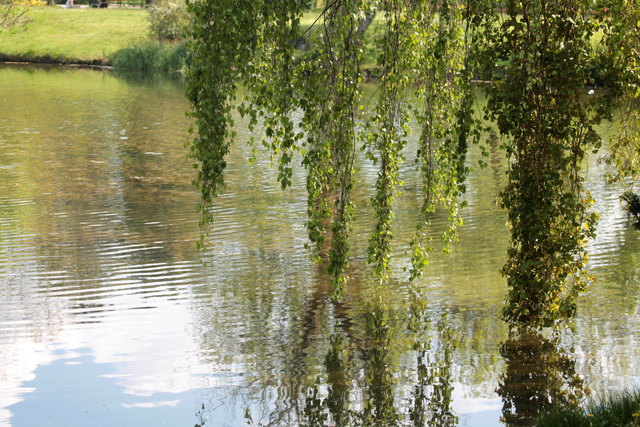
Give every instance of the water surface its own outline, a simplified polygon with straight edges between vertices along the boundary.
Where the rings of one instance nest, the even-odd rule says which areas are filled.
[[[204,255],[195,248],[199,233],[190,163],[186,158],[187,105],[179,79],[121,76],[94,70],[0,66],[0,426],[105,426],[208,425],[385,424],[420,425],[434,419],[464,425],[526,424],[546,402],[576,399],[640,384],[639,236],[619,203],[622,187],[604,184],[605,168],[592,159],[585,175],[601,216],[598,239],[589,245],[592,269],[598,279],[580,301],[578,319],[560,337],[542,336],[511,337],[499,316],[507,285],[500,275],[508,238],[504,214],[494,203],[504,179],[504,159],[497,146],[490,147],[487,169],[474,168],[469,178],[460,242],[447,257],[435,252],[417,295],[412,298],[405,282],[406,247],[419,207],[418,179],[408,165],[403,172],[406,181],[397,218],[398,258],[391,287],[373,292],[367,284],[365,269],[368,216],[366,200],[377,171],[362,158],[358,163],[356,200],[358,217],[353,242],[352,282],[342,302],[332,302],[329,281],[322,268],[310,263],[306,249],[304,170],[295,170],[293,189],[281,192],[267,155],[258,155],[257,167],[247,165],[250,148],[239,142],[230,153],[226,190],[216,203]],[[445,218],[436,216],[435,229],[442,229]],[[474,167],[480,154],[473,152],[468,163]]]

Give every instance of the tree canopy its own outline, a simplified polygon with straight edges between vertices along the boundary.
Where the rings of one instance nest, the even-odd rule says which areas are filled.
[[[354,159],[359,148],[379,167],[375,189],[370,200],[375,217],[369,241],[368,260],[374,277],[382,284],[389,278],[393,236],[394,202],[402,184],[399,174],[410,129],[420,129],[415,166],[421,174],[422,205],[410,245],[412,254],[408,280],[420,278],[432,249],[427,230],[436,209],[447,211],[449,225],[441,237],[447,245],[455,241],[468,168],[466,158],[469,145],[483,140],[483,130],[490,124],[498,127],[509,164],[506,186],[499,197],[508,214],[512,240],[503,270],[510,290],[503,314],[508,322],[542,328],[574,314],[576,297],[589,280],[585,244],[594,234],[598,217],[580,174],[585,154],[598,150],[602,142],[596,126],[622,107],[625,127],[607,160],[617,165],[621,176],[637,173],[638,148],[635,133],[637,115],[632,106],[638,96],[638,28],[640,21],[636,0],[531,0],[496,2],[485,0],[328,0],[312,26],[301,26],[300,19],[306,5],[302,0],[189,0],[191,54],[187,74],[187,94],[193,107],[194,136],[189,145],[196,170],[195,184],[201,193],[202,226],[212,221],[210,206],[224,186],[225,157],[236,137],[232,111],[265,128],[260,142],[277,158],[278,179],[283,189],[291,185],[293,153],[299,153],[307,173],[309,250],[317,261],[326,253],[338,297],[348,276],[350,230],[353,219]],[[374,18],[385,27],[380,44],[378,92],[372,111],[363,111],[362,83],[369,71],[363,65],[367,32]],[[487,80],[488,103],[481,117],[474,113],[473,81]],[[588,97],[584,87],[597,84],[605,88]],[[235,99],[240,85],[249,89],[246,98]],[[409,94],[416,96],[417,102],[405,102]]]

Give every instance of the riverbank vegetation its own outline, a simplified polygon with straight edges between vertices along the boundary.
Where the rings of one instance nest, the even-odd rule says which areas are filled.
[[[165,43],[155,40],[148,40],[116,51],[109,56],[110,63],[114,68],[144,72],[157,72],[181,70],[183,68],[186,55],[186,47],[184,43]]]
[[[612,395],[603,399],[599,402],[595,402],[583,407],[558,407],[540,417],[535,424],[536,427],[573,426],[579,427],[631,426],[640,426],[640,390],[632,391]]]

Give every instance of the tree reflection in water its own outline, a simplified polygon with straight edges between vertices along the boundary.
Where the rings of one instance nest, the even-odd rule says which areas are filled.
[[[320,291],[308,298],[301,324],[305,326],[280,331],[293,335],[283,341],[283,352],[268,356],[262,352],[263,347],[255,347],[256,355],[266,363],[254,366],[255,374],[247,379],[247,383],[225,397],[243,405],[245,425],[264,426],[300,425],[305,426],[337,426],[453,425],[458,421],[451,408],[453,386],[452,369],[454,338],[443,310],[429,306],[417,291],[412,292],[409,304],[392,303],[393,299],[374,293],[356,301],[353,312],[345,309],[344,303],[333,301]],[[222,424],[214,413],[220,404],[212,404],[217,399],[209,399],[196,413],[198,427]]]
[[[414,297],[408,311],[391,310],[382,304],[370,304],[359,320],[360,334],[351,334],[338,327],[333,331],[323,365],[325,371],[307,388],[301,424],[309,426],[323,426],[327,425],[344,426],[453,425],[458,421],[451,409],[453,386],[451,372],[453,343],[452,334],[444,318],[437,320],[435,330],[431,330],[426,303],[420,297]]]
[[[587,391],[581,377],[576,373],[575,360],[560,346],[558,337],[547,338],[534,330],[513,331],[507,340],[501,345],[500,352],[506,363],[505,373],[502,375],[497,392],[503,399],[502,420],[508,426],[522,426],[531,425],[541,413],[552,406],[571,406],[579,404],[584,398]]]
[[[453,426],[459,421],[452,409],[454,381],[455,343],[460,340],[444,310],[427,304],[418,291],[410,292],[406,305],[375,293],[359,296],[351,306],[330,300],[328,292],[318,291],[307,298],[301,307],[299,322],[278,331],[282,351],[266,353],[267,345],[251,347],[256,356],[245,385],[237,387],[236,404],[241,398],[245,424],[255,426],[301,425],[306,426]],[[569,351],[560,345],[558,336],[548,337],[530,330],[513,331],[498,349],[506,365],[496,391],[503,401],[501,421],[510,426],[531,425],[540,413],[553,405],[574,405],[580,403],[586,393],[583,379],[577,374],[575,363]],[[217,425],[213,414],[216,405],[205,404],[198,413],[199,426]]]

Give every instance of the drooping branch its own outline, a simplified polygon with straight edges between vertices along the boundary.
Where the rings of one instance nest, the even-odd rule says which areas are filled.
[[[351,198],[353,167],[356,149],[356,113],[361,97],[360,87],[361,75],[360,63],[362,54],[359,44],[358,22],[355,17],[366,12],[358,9],[359,1],[341,1],[325,14],[325,19],[321,36],[323,43],[313,55],[309,71],[313,81],[306,75],[303,96],[306,129],[309,135],[304,163],[308,167],[307,188],[309,194],[308,211],[310,220],[308,224],[310,238],[319,250],[327,232],[326,219],[330,219],[329,229],[331,237],[329,255],[329,271],[339,292],[348,279],[346,271],[348,265],[350,224],[353,214],[353,208]]]
[[[369,156],[379,161],[380,169],[372,203],[376,217],[376,227],[370,239],[369,259],[378,277],[386,281],[392,249],[394,203],[401,180],[399,172],[410,124],[409,108],[405,100],[409,86],[416,81],[429,81],[434,95],[438,83],[447,87],[440,97],[424,97],[427,110],[437,104],[440,111],[430,118],[429,142],[438,140],[441,159],[422,171],[431,176],[437,170],[446,170],[435,179],[425,179],[425,194],[437,194],[441,202],[448,201],[448,209],[456,210],[460,175],[451,173],[460,163],[459,147],[455,147],[453,134],[435,131],[435,126],[455,128],[455,116],[444,112],[460,80],[460,11],[453,7],[456,19],[449,19],[452,4],[436,2],[336,0],[328,4],[314,23],[315,30],[301,31],[299,21],[302,9],[298,1],[249,1],[241,10],[228,2],[193,1],[189,6],[192,16],[193,60],[189,67],[187,91],[193,106],[192,115],[198,133],[190,145],[197,173],[195,182],[202,194],[202,225],[210,222],[209,206],[222,187],[225,158],[234,137],[232,113],[236,85],[240,83],[249,88],[250,96],[237,110],[250,118],[250,127],[259,124],[264,128],[263,142],[279,165],[278,179],[284,189],[291,184],[292,174],[291,162],[296,151],[303,149],[303,164],[307,170],[309,248],[317,260],[328,242],[329,270],[338,289],[347,281],[350,225],[353,214],[351,195],[353,184],[353,167],[358,139],[358,108],[361,102],[363,40],[379,9],[384,10],[384,38],[380,66],[384,72],[380,82],[380,94],[373,116],[366,121],[366,145]],[[306,51],[295,51],[295,42],[301,35],[313,37]],[[291,118],[295,111],[302,111],[302,119],[297,123]]]
[[[427,231],[431,217],[439,205],[448,212],[449,225],[442,236],[446,251],[451,243],[456,240],[456,228],[462,223],[459,213],[459,197],[463,190],[463,182],[466,175],[465,159],[469,135],[471,131],[473,113],[470,82],[472,70],[468,44],[471,36],[469,23],[465,26],[462,4],[452,8],[450,3],[435,3],[415,9],[415,13],[428,22],[421,31],[428,32],[423,38],[425,47],[419,60],[420,68],[424,77],[418,89],[418,98],[421,102],[421,108],[415,112],[421,127],[418,152],[418,160],[422,178],[423,199],[416,232],[411,243],[412,252],[410,276],[411,281],[418,278],[427,264],[428,254],[432,249],[427,236]]]
[[[191,56],[186,78],[186,94],[192,105],[190,113],[195,128],[194,137],[190,142],[190,155],[193,160],[196,173],[194,183],[201,193],[201,201],[199,208],[201,215],[201,225],[204,226],[212,220],[209,207],[224,184],[225,159],[235,134],[231,126],[233,122],[231,114],[234,102],[236,86],[239,76],[250,72],[247,68],[255,52],[257,35],[260,27],[258,2],[246,0],[236,1],[222,0],[213,2],[205,1],[189,1],[187,6],[192,18],[190,50]],[[238,7],[245,13],[237,14]]]
[[[528,0],[507,5],[508,18],[500,25],[487,27],[491,44],[486,56],[492,61],[507,61],[504,78],[490,88],[487,112],[496,122],[502,134],[508,138],[507,153],[509,157],[508,182],[501,194],[502,206],[508,211],[511,239],[507,262],[503,269],[510,290],[502,315],[512,324],[525,324],[535,327],[551,326],[575,313],[575,297],[584,289],[589,279],[586,269],[587,258],[584,246],[588,238],[593,237],[598,215],[589,208],[593,201],[584,189],[580,169],[585,153],[599,147],[600,139],[593,126],[605,117],[582,101],[581,95],[591,57],[594,23],[591,19],[591,6],[579,0]]]
[[[410,129],[420,129],[416,164],[422,176],[422,206],[412,243],[410,281],[420,277],[430,249],[428,226],[436,209],[444,209],[450,222],[442,236],[446,247],[456,239],[461,195],[467,173],[466,153],[470,140],[479,136],[469,81],[481,70],[491,82],[485,114],[501,132],[509,164],[507,185],[501,194],[502,206],[507,210],[511,229],[511,243],[504,271],[510,291],[503,316],[511,323],[525,323],[535,327],[551,325],[575,312],[575,298],[589,282],[585,242],[593,236],[597,218],[582,182],[581,163],[587,153],[599,148],[601,142],[595,125],[611,117],[621,98],[633,103],[639,99],[638,13],[637,0],[604,0],[597,5],[583,0],[526,0],[501,4],[487,0],[333,0],[306,32],[299,27],[304,3],[298,0],[190,0],[192,23],[187,89],[196,134],[190,145],[201,197],[202,225],[211,221],[210,206],[224,184],[225,158],[234,139],[233,108],[264,128],[262,142],[278,165],[278,179],[283,189],[292,184],[292,161],[298,152],[307,171],[309,249],[316,261],[328,252],[328,269],[339,292],[348,279],[349,239],[354,208],[351,195],[354,184],[353,167],[359,141],[363,140],[368,157],[380,167],[372,200],[375,227],[369,240],[368,259],[381,283],[390,278],[395,202],[402,179],[400,172]],[[382,26],[379,91],[371,116],[359,115],[365,32]],[[628,114],[627,136],[619,140],[610,159],[626,174],[636,174],[638,166],[637,114]],[[599,54],[608,65],[600,77],[608,89],[585,101],[582,92]],[[239,107],[234,95],[238,84],[246,85],[250,94]],[[417,87],[418,107],[410,107],[406,97],[411,87]],[[295,49],[301,37],[310,37],[305,51]],[[599,31],[603,40],[597,47],[593,42]]]

